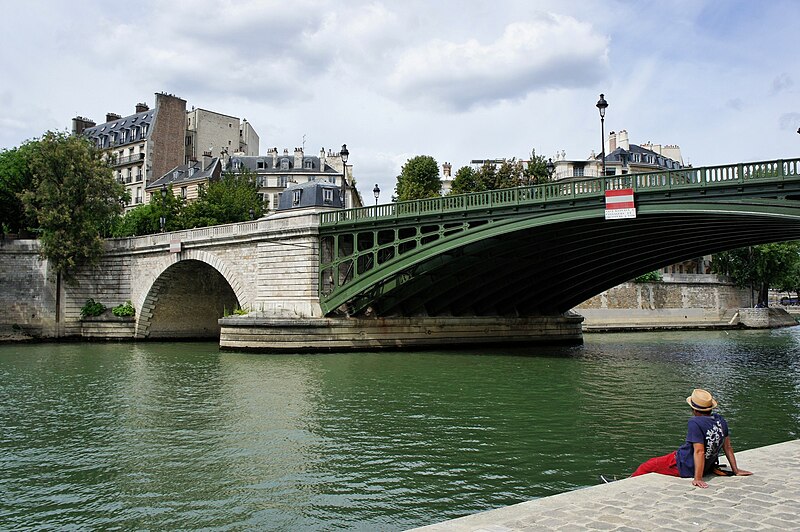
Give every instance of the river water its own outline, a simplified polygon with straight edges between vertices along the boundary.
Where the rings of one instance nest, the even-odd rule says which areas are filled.
[[[214,343],[46,344],[0,346],[0,529],[42,529],[399,530],[595,484],[600,473],[625,475],[648,456],[669,452],[682,443],[689,412],[684,400],[695,386],[712,390],[730,424],[734,447],[739,450],[800,438],[800,327],[769,331],[679,332],[587,335],[583,346],[518,349],[496,348],[467,352],[366,353],[274,356],[220,352]]]

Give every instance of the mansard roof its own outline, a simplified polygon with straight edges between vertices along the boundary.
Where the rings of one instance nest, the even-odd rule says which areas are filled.
[[[180,165],[174,168],[158,179],[146,186],[146,191],[151,191],[159,188],[163,185],[169,187],[183,186],[188,183],[208,180],[219,177],[221,173],[221,164],[219,158],[213,158],[205,170],[201,161],[192,161],[187,164]]]
[[[91,127],[85,129],[81,134],[87,137],[96,139],[102,136],[111,134],[137,127],[147,126],[145,135],[139,137],[128,141],[125,143],[140,141],[149,137],[152,130],[152,124],[155,117],[156,111],[151,109]]]
[[[295,167],[295,160],[294,155],[286,154],[274,156],[270,155],[262,156],[245,156],[235,155],[230,158],[229,167],[236,169],[238,165],[255,173],[262,174],[285,174],[289,173],[304,174],[313,173],[342,174],[323,161],[317,156],[310,156],[304,155],[302,158],[303,163],[301,167]],[[281,167],[285,161],[286,168]]]
[[[659,154],[653,151],[634,144],[629,144],[629,149],[625,150],[624,148],[618,147],[611,153],[606,154],[606,162],[620,162],[624,166],[631,162],[637,165],[649,165],[660,168],[682,168],[681,163]],[[603,155],[600,154],[595,157],[600,160]],[[630,157],[635,154],[638,157]]]

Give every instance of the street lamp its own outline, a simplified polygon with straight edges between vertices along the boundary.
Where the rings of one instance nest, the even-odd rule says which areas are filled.
[[[162,184],[160,191],[162,200],[162,213],[159,220],[160,230],[162,233],[165,232],[165,226],[166,220],[165,213],[165,209],[167,190],[165,184]]]
[[[555,166],[551,158],[550,158],[546,164],[546,167],[548,175],[548,180],[552,180],[553,174],[555,170]]]
[[[345,208],[346,206],[345,196],[346,194],[346,164],[348,160],[349,156],[349,152],[347,149],[346,144],[343,144],[340,152],[340,156],[342,161],[343,167],[343,174],[342,178],[341,189],[342,207]]]
[[[375,188],[374,186],[373,191],[376,206],[377,206],[380,193],[380,189],[378,185],[379,184],[375,184]]]
[[[605,147],[604,124],[604,118],[606,110],[608,106],[607,102],[604,98],[604,94],[600,94],[600,98],[596,105],[599,111],[601,120],[601,148],[602,168],[603,178],[606,174]]]

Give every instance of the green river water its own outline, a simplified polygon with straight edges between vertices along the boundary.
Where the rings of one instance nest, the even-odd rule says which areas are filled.
[[[682,443],[689,412],[684,400],[695,386],[712,390],[731,426],[734,448],[740,450],[800,438],[800,327],[769,331],[685,332],[587,335],[583,346],[470,351],[299,355],[266,355],[220,352],[214,343],[121,343],[0,345],[0,529],[239,530],[400,530],[595,484],[600,473],[627,475],[645,458],[672,450]]]

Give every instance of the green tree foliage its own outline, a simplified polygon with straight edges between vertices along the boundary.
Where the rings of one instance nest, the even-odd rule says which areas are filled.
[[[460,194],[472,192],[479,192],[484,190],[482,182],[478,180],[477,172],[472,167],[464,166],[457,170],[451,187],[450,194]]]
[[[537,156],[535,148],[531,152],[531,157],[524,171],[525,183],[534,185],[546,183],[553,179],[547,167],[547,162],[544,156],[538,155]]]
[[[437,161],[432,156],[417,156],[408,160],[402,168],[401,173],[397,178],[396,192],[399,201],[421,199],[439,196],[442,184],[439,175],[439,169]]]
[[[111,170],[102,158],[99,150],[86,139],[61,133],[48,132],[36,142],[28,164],[32,175],[31,187],[20,195],[26,211],[36,222],[40,235],[41,253],[68,282],[73,281],[75,272],[78,268],[96,265],[102,256],[103,250],[102,236],[108,233],[116,216],[123,210],[120,201],[126,194],[124,186],[115,180]]]
[[[714,255],[712,263],[712,271],[729,276],[738,287],[749,287],[758,293],[756,304],[765,308],[769,304],[768,293],[770,287],[778,287],[786,271],[792,269],[794,264],[798,261],[798,253],[800,249],[799,242],[773,243],[736,249]]]
[[[253,172],[245,170],[236,172],[224,172],[219,180],[212,181],[200,192],[198,200],[186,206],[182,219],[182,223],[185,228],[240,222],[249,220],[251,208],[256,219],[263,214],[263,204],[258,195],[258,188],[256,176]]]
[[[477,170],[465,166],[459,169],[456,173],[451,191],[452,194],[457,194],[509,188],[520,186],[542,184],[550,181],[552,177],[547,167],[547,162],[543,156],[536,155],[535,148],[531,153],[531,159],[525,164],[517,160],[504,161],[498,165],[493,162],[487,161]]]
[[[29,141],[16,148],[0,151],[0,233],[18,233],[26,229],[31,225],[31,221],[26,215],[24,206],[21,199],[21,194],[30,188],[33,180],[33,176],[29,166],[37,141]]]

